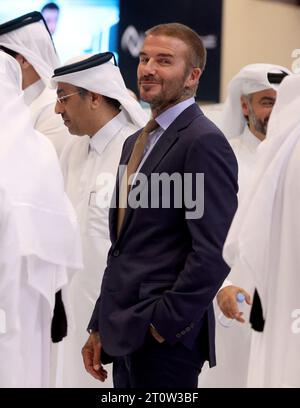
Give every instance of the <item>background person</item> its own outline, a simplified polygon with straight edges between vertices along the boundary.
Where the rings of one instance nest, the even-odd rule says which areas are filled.
[[[265,139],[269,120],[276,98],[278,88],[281,81],[290,72],[285,68],[280,66],[268,64],[252,64],[244,67],[230,82],[228,88],[228,95],[224,105],[223,120],[223,127],[238,161],[239,169],[238,177],[239,189],[238,197],[240,205],[248,189],[255,170],[259,147]],[[254,292],[254,284],[252,276],[239,269],[233,268],[218,293],[217,300],[222,311],[227,317],[234,318],[243,325],[233,323],[230,328],[224,327],[218,322],[216,328],[217,359],[218,365],[211,370],[206,370],[200,378],[200,386],[207,387],[246,387],[247,381],[251,336],[251,327],[249,321],[251,299]],[[243,315],[240,314],[236,297],[238,293],[244,293],[247,304],[241,305]],[[215,307],[219,315],[219,308]]]
[[[51,2],[46,4],[42,7],[41,12],[43,16],[51,34],[52,35],[55,33],[57,24],[58,22],[60,10],[59,6],[55,3]]]
[[[55,98],[55,91],[49,88],[51,77],[54,69],[60,65],[50,33],[41,14],[37,12],[33,12],[24,15],[0,25],[0,47],[16,59],[20,65],[22,73],[22,88],[24,91],[25,102],[30,108],[34,128],[42,133],[50,139],[59,155],[70,137],[70,135],[64,127],[60,117],[54,114]]]
[[[107,52],[88,57],[73,58],[68,64],[54,71],[52,82],[57,89],[58,100],[55,109],[56,113],[61,115],[71,134],[79,134],[80,138],[74,137],[66,147],[61,157],[61,161],[67,193],[73,204],[79,220],[83,247],[84,265],[84,272],[75,276],[72,282],[70,294],[73,313],[74,330],[69,332],[64,342],[63,375],[63,387],[99,387],[99,382],[86,374],[81,357],[81,348],[87,337],[86,327],[98,296],[99,286],[105,269],[107,256],[110,245],[108,222],[108,212],[124,140],[146,124],[147,116],[138,103],[128,92],[118,67],[113,64],[114,54]],[[105,206],[99,206],[98,199],[105,180],[101,181],[101,175],[108,176],[112,189],[106,189]]]
[[[67,286],[76,270],[81,268],[81,250],[79,230],[74,211],[64,191],[63,180],[55,150],[47,138],[33,129],[28,108],[24,102],[21,87],[21,70],[15,59],[0,51],[0,120],[1,124],[0,163],[0,185],[6,194],[6,198],[9,202],[18,237],[15,253],[2,254],[2,258],[8,256],[11,263],[15,262],[15,266],[10,272],[10,278],[13,282],[13,291],[8,293],[10,286],[6,286],[6,294],[0,299],[5,302],[5,296],[17,296],[10,300],[10,307],[5,306],[8,330],[0,347],[1,357],[1,382],[6,371],[5,385],[17,387],[50,387],[51,336],[53,332],[53,319],[56,294],[61,288]],[[3,279],[9,283],[8,276],[1,274],[0,286],[3,291]],[[5,348],[9,344],[9,354]],[[55,335],[61,335],[57,329]],[[15,366],[11,367],[15,361]]]
[[[237,212],[229,232],[224,249],[224,258],[230,266],[239,268],[253,277],[261,303],[261,317],[254,298],[251,315],[252,333],[248,381],[248,387],[299,387],[299,333],[297,336],[297,311],[299,307],[299,253],[298,249],[299,231],[299,220],[297,203],[299,194],[298,168],[299,164],[299,97],[300,83],[298,75],[291,75],[284,79],[278,90],[277,99],[269,122],[266,140],[260,149],[255,174],[251,185]]]

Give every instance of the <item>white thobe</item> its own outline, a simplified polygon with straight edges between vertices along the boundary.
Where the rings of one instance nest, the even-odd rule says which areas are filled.
[[[236,156],[238,163],[238,180],[239,188],[238,197],[240,203],[245,192],[248,188],[251,182],[252,175],[254,171],[256,160],[256,153],[257,149],[261,142],[249,129],[246,125],[243,132],[239,137],[228,140]]]
[[[18,241],[17,229],[11,205],[8,200],[4,190],[0,189],[0,362],[0,387],[2,388],[19,386],[17,375],[22,369],[21,361],[19,304],[21,269],[21,259]]]
[[[97,183],[97,177],[101,174],[110,173],[113,188],[124,141],[138,129],[128,121],[124,112],[120,112],[117,116],[96,133],[92,138],[85,136],[70,143],[62,154],[61,160],[67,193],[76,211],[80,225],[83,249],[84,265],[84,271],[73,278],[69,291],[74,330],[70,330],[63,344],[64,363],[63,368],[63,387],[107,387],[112,385],[109,378],[103,385],[88,374],[84,368],[81,355],[81,350],[88,337],[86,329],[92,314],[95,303],[98,297],[103,274],[106,266],[107,255],[110,245],[108,219],[109,208],[98,208],[96,201],[97,193],[101,187]],[[109,207],[112,190],[107,201]]]
[[[245,323],[242,324],[236,321],[229,327],[223,327],[216,318],[216,348],[217,366],[211,369],[205,367],[199,379],[199,386],[212,388],[217,387],[246,388],[251,338],[251,327],[249,323],[250,307],[244,302],[241,310],[244,313]],[[247,126],[239,137],[228,140],[236,156],[238,163],[238,178],[239,190],[238,197],[240,203],[243,198],[244,194],[251,182],[251,178],[255,167],[257,149],[260,144],[260,140],[252,134]],[[253,277],[245,275],[242,271],[237,268],[233,268],[228,277],[229,281],[234,285],[241,287],[253,295],[254,288]],[[220,315],[220,310],[215,300],[214,303],[216,316]]]
[[[49,288],[54,288],[58,276],[66,275],[65,268],[40,259],[33,255],[22,256],[19,241],[19,233],[14,205],[10,205],[6,196],[0,190],[0,251],[1,255],[0,264],[0,357],[1,361],[0,376],[0,387],[19,388],[35,387],[33,388],[49,387],[50,375],[50,366],[51,324],[54,302],[54,291],[52,295],[51,305],[46,298],[49,292]],[[33,278],[37,274],[41,276],[43,281],[40,291],[35,287],[36,283]],[[65,283],[61,279],[61,284]]]
[[[5,194],[6,202],[0,197],[0,317],[0,324],[2,333],[0,337],[0,355],[1,365],[0,386],[27,387],[49,387],[50,361],[50,334],[51,320],[55,302],[55,293],[68,283],[76,269],[81,267],[81,247],[79,229],[74,211],[64,191],[64,183],[57,156],[52,143],[43,135],[33,129],[29,108],[25,106],[22,92],[20,88],[21,80],[21,70],[15,59],[4,53],[0,53],[0,79],[1,83],[0,104],[1,141],[0,158],[0,186]]]
[[[236,266],[252,275],[260,297],[265,321],[264,330],[260,333],[253,331],[250,356],[248,386],[257,387],[300,387],[300,310],[299,306],[300,266],[300,230],[299,203],[300,190],[299,175],[300,135],[299,112],[300,79],[298,75],[290,75],[283,81],[278,90],[276,102],[269,121],[266,141],[258,148],[256,168],[253,181],[235,215],[224,245],[223,256],[229,265]]]
[[[300,280],[300,222],[299,209],[300,185],[299,179],[300,169],[299,161],[300,149],[300,140],[295,146],[288,160],[287,169],[283,168],[278,182],[273,211],[268,254],[266,256],[266,262],[268,273],[268,277],[265,282],[264,295],[261,302],[265,305],[264,309],[265,325],[262,333],[254,332],[252,339],[248,381],[248,386],[265,388],[272,387],[300,387],[300,298],[299,294]]]
[[[54,89],[51,89],[45,86],[41,79],[24,90],[24,98],[26,103],[30,108],[34,128],[46,136],[53,144],[59,157],[61,154],[63,149],[70,140],[71,136],[68,131],[63,122],[61,116],[55,113],[56,93]]]

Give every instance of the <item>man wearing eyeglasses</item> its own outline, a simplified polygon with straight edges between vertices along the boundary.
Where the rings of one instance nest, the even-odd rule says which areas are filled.
[[[15,58],[19,64],[22,72],[22,88],[24,92],[25,103],[30,107],[32,121],[35,129],[39,131],[50,139],[59,155],[70,138],[69,133],[58,116],[54,114],[55,92],[48,87],[54,69],[60,65],[50,33],[41,13],[37,12],[33,12],[24,15],[0,25],[0,49]]]
[[[75,330],[69,330],[64,349],[63,387],[99,387],[99,382],[92,377],[86,375],[81,358],[81,349],[87,338],[86,328],[98,296],[99,286],[106,264],[107,255],[110,245],[108,222],[108,211],[124,140],[147,122],[147,116],[136,100],[131,96],[126,88],[118,67],[113,63],[114,55],[108,52],[85,58],[75,58],[66,65],[54,71],[53,86],[57,88],[57,102],[54,111],[61,116],[70,133],[81,137],[74,137],[66,147],[61,158],[66,190],[75,208],[80,223],[84,261],[84,271],[72,280],[70,298],[75,326]],[[98,199],[102,189],[101,175],[106,175],[111,181],[112,188],[107,194],[106,200],[107,206],[99,206]]]

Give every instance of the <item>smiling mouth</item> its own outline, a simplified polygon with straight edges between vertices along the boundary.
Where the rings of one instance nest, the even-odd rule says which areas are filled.
[[[158,85],[159,83],[160,82],[152,81],[141,81],[140,84],[143,85]]]
[[[150,90],[151,89],[156,86],[160,85],[160,84],[156,82],[152,82],[148,81],[150,82],[142,82],[140,83],[140,87],[146,91]]]

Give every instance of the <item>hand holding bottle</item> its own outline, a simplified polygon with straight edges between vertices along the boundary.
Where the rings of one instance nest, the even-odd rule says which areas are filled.
[[[218,316],[218,320],[220,324],[224,327],[230,327],[234,323],[235,319],[231,318],[225,316],[222,311],[221,311],[219,315]],[[239,317],[243,314],[242,310],[244,305],[245,298],[244,294],[243,294],[239,292],[236,296],[236,300],[238,304],[238,309],[240,314]]]
[[[243,296],[242,303],[246,302],[249,305],[251,305],[251,296],[242,288],[233,285],[229,285],[219,291],[217,295],[217,301],[220,308],[222,312],[226,317],[230,319],[234,319],[242,323],[246,322],[243,317],[243,312],[239,310],[237,296],[238,294]],[[242,299],[240,296],[239,299]]]

